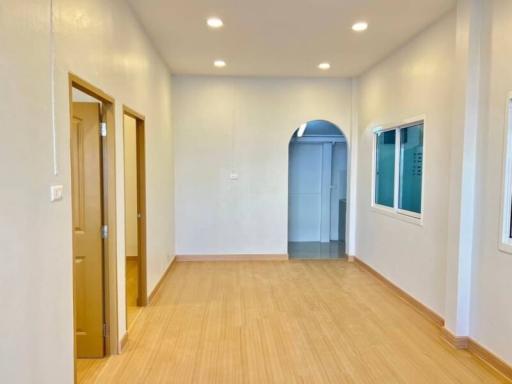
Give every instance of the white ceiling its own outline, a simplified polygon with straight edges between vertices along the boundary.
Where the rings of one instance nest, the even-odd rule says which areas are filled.
[[[455,0],[134,0],[128,0],[173,72],[177,74],[208,74],[254,76],[351,76],[359,74],[383,58],[455,6]],[[224,27],[218,30],[209,29],[206,25],[206,19],[212,16],[220,17],[224,22]],[[370,28],[364,33],[352,32],[351,25],[358,20],[367,20]],[[332,69],[326,72],[318,70],[317,65],[323,61],[331,62]],[[213,67],[214,59],[224,59],[227,63],[226,68],[220,69]]]

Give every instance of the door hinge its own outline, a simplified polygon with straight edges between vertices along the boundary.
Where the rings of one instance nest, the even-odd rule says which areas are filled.
[[[105,137],[107,136],[107,123],[105,122],[101,122],[100,125],[100,136]]]
[[[107,324],[103,324],[103,335],[106,339],[109,335],[109,328]]]
[[[103,225],[101,228],[101,236],[103,239],[107,239],[108,237],[108,227],[107,225]]]

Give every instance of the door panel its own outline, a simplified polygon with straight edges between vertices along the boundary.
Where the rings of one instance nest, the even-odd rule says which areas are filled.
[[[101,156],[101,145],[99,132],[100,114],[99,103],[74,102],[73,107],[73,116],[71,134],[72,180],[73,235],[75,307],[75,321],[77,358],[98,358],[104,356],[104,338],[103,334],[104,314],[103,253],[103,247],[101,235],[102,215]]]
[[[340,215],[341,211],[346,204],[347,192],[347,144],[343,142],[341,143],[336,143],[333,147],[332,174],[331,207],[331,241],[345,241],[345,217]]]
[[[321,144],[293,143],[290,148],[289,181],[289,241],[297,242],[320,241],[321,216],[322,200],[322,179],[323,153]]]

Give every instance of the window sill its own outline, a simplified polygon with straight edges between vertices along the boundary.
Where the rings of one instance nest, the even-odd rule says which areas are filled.
[[[508,242],[504,241],[500,241],[498,247],[500,251],[508,254],[512,254],[512,241]]]
[[[393,209],[376,205],[371,206],[372,211],[379,214],[390,217],[397,220],[416,225],[423,228],[423,217],[416,217],[410,216],[406,214],[398,212]],[[510,245],[511,253],[512,251],[512,245]]]

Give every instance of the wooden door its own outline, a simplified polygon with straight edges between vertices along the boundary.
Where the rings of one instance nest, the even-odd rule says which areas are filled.
[[[103,245],[101,233],[102,221],[102,177],[101,144],[99,131],[100,119],[100,103],[73,102],[71,139],[72,175],[73,238],[74,267],[75,321],[76,345],[78,358],[99,358],[104,356],[104,294],[103,271]]]

